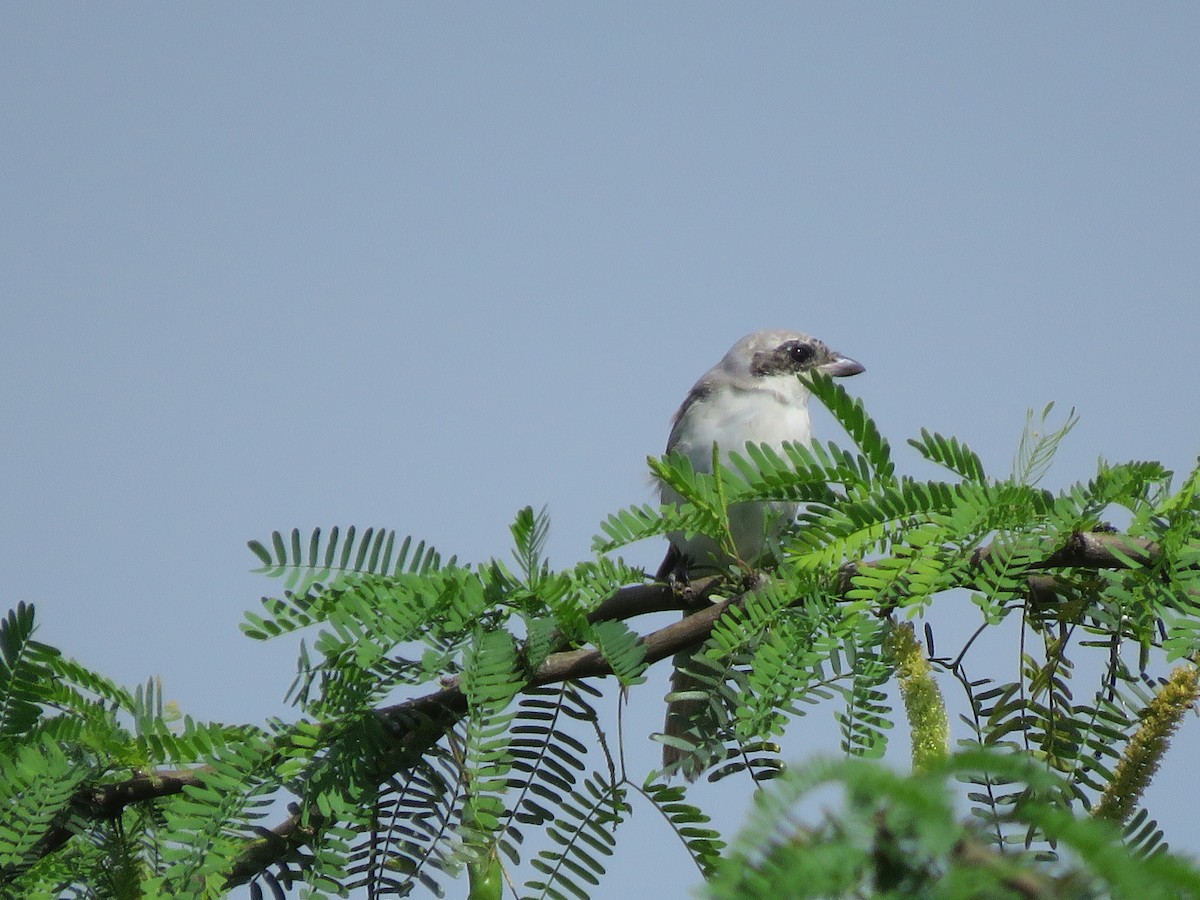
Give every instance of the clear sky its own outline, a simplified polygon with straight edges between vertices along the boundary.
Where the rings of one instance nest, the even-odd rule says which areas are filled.
[[[868,366],[852,383],[897,449],[902,469],[922,471],[903,441],[924,426],[966,439],[996,474],[1007,473],[1027,409],[1054,400],[1082,417],[1045,484],[1055,488],[1092,474],[1096,458],[1152,458],[1186,471],[1200,449],[1196,315],[1200,273],[1200,9],[1196,4],[560,4],[3,4],[0,14],[0,612],[22,599],[38,605],[42,638],[130,686],[159,673],[169,696],[196,718],[257,721],[277,712],[293,671],[294,646],[252,644],[236,630],[243,611],[277,586],[254,576],[245,541],[295,526],[382,525],[425,538],[468,561],[508,554],[507,524],[521,505],[550,506],[554,563],[584,558],[606,512],[652,498],[643,459],[662,450],[670,416],[692,382],[742,334],[765,326],[805,329]],[[1191,770],[1200,723],[1192,722],[1151,805],[1175,846],[1200,851],[1193,815],[1200,798]],[[630,896],[648,865],[687,874],[665,831],[643,814],[601,896]],[[657,729],[664,672],[635,694],[631,729]],[[836,750],[836,740],[797,733],[787,755]],[[653,567],[664,544],[649,541],[626,556]]]

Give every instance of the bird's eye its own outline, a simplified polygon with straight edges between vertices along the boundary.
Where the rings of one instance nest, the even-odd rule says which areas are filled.
[[[811,345],[803,343],[794,343],[788,349],[789,358],[796,364],[801,365],[811,362],[815,354],[815,350]]]

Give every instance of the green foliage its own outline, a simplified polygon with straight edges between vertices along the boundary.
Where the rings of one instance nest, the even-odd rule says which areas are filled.
[[[615,675],[622,685],[629,686],[641,683],[645,680],[643,676],[646,666],[644,648],[640,641],[640,636],[621,621],[601,621],[592,626],[591,633],[596,645],[612,668]]]
[[[607,553],[629,543],[674,531],[689,533],[703,532],[724,543],[728,537],[727,504],[714,476],[696,472],[687,456],[675,453],[661,459],[649,458],[647,462],[654,476],[672,487],[689,502],[680,506],[653,507],[646,505],[631,507],[609,516],[600,526],[606,537],[596,536],[592,548],[598,553]]]
[[[846,702],[845,709],[837,715],[842,734],[841,749],[848,756],[872,759],[883,757],[887,744],[887,731],[892,727],[890,706],[887,695],[883,688],[890,676],[890,668],[880,652],[885,633],[876,623],[865,621],[869,628],[861,628],[849,633],[844,651],[852,671],[850,685],[845,692]]]
[[[808,385],[844,430],[849,443],[726,448],[728,464],[700,474],[681,455],[649,460],[651,472],[685,498],[681,507],[632,506],[602,521],[593,557],[559,571],[545,557],[550,517],[527,506],[513,518],[511,553],[469,566],[383,528],[278,532],[249,547],[281,589],[244,618],[243,631],[254,640],[292,638],[299,646],[290,720],[255,726],[197,722],[174,708],[157,679],[125,690],[35,639],[34,609],[22,603],[0,620],[0,896],[218,897],[246,883],[252,896],[448,893],[469,881],[471,896],[585,897],[601,886],[625,822],[638,810],[652,813],[685,849],[714,896],[1182,896],[1200,891],[1196,869],[1168,852],[1162,831],[1141,803],[1148,782],[1199,691],[1193,669],[1200,650],[1200,467],[1174,488],[1172,474],[1154,462],[1101,463],[1093,477],[1053,493],[1039,485],[1075,417],[1050,425],[1051,406],[1030,418],[1009,478],[992,478],[966,443],[925,430],[907,445],[949,473],[945,481],[899,475],[890,443],[838,381],[815,376]],[[647,636],[634,619],[642,612],[695,600],[683,585],[644,587],[645,575],[609,554],[630,543],[672,532],[698,532],[728,546],[730,505],[766,500],[799,502],[803,510],[760,572],[744,564],[701,594],[721,606],[701,644],[670,644],[678,625]],[[688,657],[690,715],[680,736],[657,736],[683,751],[689,771],[741,785],[763,798],[744,835],[729,849],[711,824],[707,789],[669,784],[670,773],[633,771],[650,742],[628,731],[591,678],[608,675],[623,688],[643,683],[651,662],[681,651]],[[842,760],[784,764],[787,729],[803,716],[830,716],[840,725]],[[839,787],[844,808],[812,826],[799,826],[794,806],[819,787]],[[878,758],[905,736],[920,744],[920,772],[910,777],[879,767]],[[952,603],[978,617],[978,632],[941,650],[943,608]],[[606,600],[644,589],[648,608],[608,612]],[[897,684],[916,732],[904,736]],[[961,753],[945,760],[946,724]],[[1115,513],[1124,525],[1119,535],[1104,523]]]
[[[262,765],[264,756],[254,728],[200,723],[179,715],[163,702],[160,685],[154,679],[131,693],[34,639],[34,607],[22,603],[0,622],[0,695],[4,696],[0,735],[0,887],[4,896],[45,896],[58,885],[88,885],[105,896],[139,896],[155,884],[168,884],[171,854],[182,860],[181,846],[191,846],[185,868],[203,882],[206,870],[227,870],[228,855],[222,861],[209,854],[218,847],[196,842],[200,833],[226,834],[228,854],[234,853],[245,841],[255,799],[244,778],[231,776],[226,760],[240,753],[245,765]],[[198,804],[176,795],[149,810],[133,805],[97,817],[89,804],[102,802],[107,785],[127,780],[138,771],[169,763],[201,764],[193,790],[208,790]],[[178,896],[198,895],[196,885],[183,870]],[[209,802],[220,795],[227,809],[217,817]],[[46,847],[62,847],[49,855]]]
[[[258,571],[270,577],[285,577],[287,589],[303,592],[313,583],[326,581],[333,575],[365,573],[398,575],[403,572],[426,572],[440,567],[441,556],[422,541],[413,546],[411,537],[405,537],[397,548],[395,531],[367,528],[360,535],[352,525],[343,534],[335,525],[323,541],[320,528],[314,529],[309,538],[305,554],[299,529],[292,529],[288,542],[278,530],[272,533],[270,550],[260,541],[248,541],[249,548],[264,564]]]
[[[516,648],[508,632],[487,632],[479,631],[466,659],[462,682],[468,705],[464,763],[469,779],[467,786],[466,840],[482,848],[489,847],[500,825],[511,762],[508,746],[508,729],[513,715],[507,709],[522,684],[516,665]]]
[[[1128,850],[1108,823],[1073,815],[1059,802],[1029,803],[1011,809],[1011,823],[1046,834],[1071,862],[1064,866],[1044,867],[1034,854],[1018,850],[1004,855],[988,848],[978,827],[957,822],[953,786],[958,777],[1022,785],[1027,793],[1044,797],[1064,797],[1067,787],[1030,759],[976,751],[959,755],[923,773],[904,776],[870,762],[813,760],[775,782],[710,884],[708,895],[716,900],[747,900],[764,897],[992,897],[1089,898],[1103,896],[1162,898],[1198,895],[1200,872],[1186,861],[1168,854],[1146,855]],[[813,825],[801,825],[800,803],[817,789],[832,784],[844,789],[845,808],[838,816]]]
[[[851,397],[841,382],[825,374],[814,372],[804,379],[815,397],[824,404],[862,453],[867,463],[867,468],[877,483],[882,485],[892,482],[894,470],[889,444],[867,414],[861,400]]]
[[[0,822],[0,871],[14,871],[32,862],[37,844],[62,815],[77,787],[92,774],[85,767],[75,766],[54,740],[43,737],[33,743],[16,746],[13,754],[0,757],[0,807],[8,813]]]
[[[559,814],[547,829],[547,834],[556,846],[539,852],[531,864],[538,874],[525,883],[535,897],[566,897],[565,888],[577,896],[586,896],[586,889],[581,888],[580,882],[596,887],[604,873],[602,857],[611,856],[615,845],[614,831],[625,819],[629,811],[624,787],[612,784],[597,772],[582,781],[581,789],[571,789],[559,805]]]
[[[1056,429],[1047,431],[1048,421],[1055,405],[1051,401],[1036,418],[1032,410],[1028,412],[1026,425],[1013,463],[1013,481],[1032,485],[1038,483],[1049,469],[1058,446],[1079,420],[1073,409],[1069,412],[1065,422]]]
[[[922,428],[920,440],[910,439],[908,443],[927,459],[943,466],[966,481],[983,482],[985,478],[982,462],[974,451],[953,437],[945,437]]]
[[[662,782],[648,781],[641,790],[646,799],[658,810],[687,849],[700,872],[706,877],[710,877],[719,869],[726,844],[718,832],[709,826],[711,819],[702,809],[686,801],[686,789]]]
[[[0,625],[0,739],[18,735],[28,730],[40,716],[38,684],[46,679],[49,673],[48,658],[54,651],[32,640],[34,613],[33,606],[22,603],[8,614]]]
[[[144,890],[152,896],[199,897],[219,894],[233,863],[246,840],[254,834],[254,825],[266,816],[271,788],[261,775],[268,766],[265,741],[250,739],[226,746],[221,752],[208,755],[199,784],[186,786],[182,793],[169,798],[161,806],[162,826],[153,831],[160,871],[146,881]]]

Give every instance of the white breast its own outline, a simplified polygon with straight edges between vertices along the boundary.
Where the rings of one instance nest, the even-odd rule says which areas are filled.
[[[764,443],[776,448],[785,442],[811,443],[811,423],[807,408],[807,394],[793,376],[783,386],[785,391],[721,389],[688,406],[676,427],[671,449],[685,454],[698,472],[712,472],[712,446],[717,443],[722,464],[727,464],[730,451],[744,455],[747,442]],[[792,503],[739,503],[730,509],[731,529],[740,559],[750,563],[762,553],[770,537],[795,516],[797,505]],[[709,538],[676,534],[670,536],[671,542],[697,566],[725,564],[729,562]],[[680,503],[682,499],[675,491],[664,485],[660,492],[663,503]]]
[[[710,472],[712,447],[714,441],[720,447],[723,462],[727,461],[730,450],[743,453],[747,442],[765,443],[777,448],[786,441],[808,443],[812,440],[811,423],[806,403],[784,403],[779,393],[763,390],[743,391],[723,390],[691,405],[686,411],[676,430],[676,439],[671,449],[686,454],[698,471]]]

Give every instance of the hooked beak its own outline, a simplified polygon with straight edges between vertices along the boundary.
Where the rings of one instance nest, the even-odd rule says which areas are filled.
[[[820,371],[832,377],[847,377],[865,372],[865,366],[850,358],[835,352],[833,360],[818,367]]]

